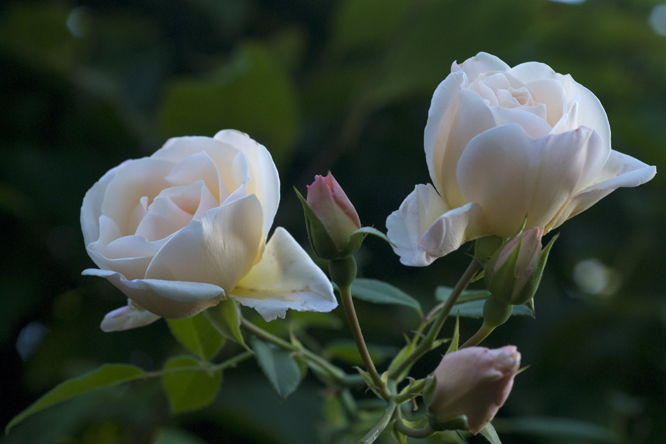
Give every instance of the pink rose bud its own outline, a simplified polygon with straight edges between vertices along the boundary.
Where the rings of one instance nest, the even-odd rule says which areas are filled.
[[[529,302],[536,292],[545,266],[550,249],[555,238],[543,249],[541,241],[544,229],[540,227],[534,227],[517,235],[513,238],[491,258],[486,267],[485,281],[488,289],[497,300],[508,304],[519,305]]]
[[[349,236],[361,227],[360,221],[357,212],[343,190],[330,172],[326,177],[317,175],[314,182],[307,187],[307,202],[315,214],[323,224],[325,228],[338,250],[341,251],[345,248]]]
[[[520,366],[520,355],[515,346],[506,346],[501,348],[492,350],[481,347],[465,348],[445,355],[434,372],[435,383],[434,389],[426,401],[428,408],[431,425],[440,430],[462,427],[476,435],[491,421],[508,397],[513,385],[514,378]]]

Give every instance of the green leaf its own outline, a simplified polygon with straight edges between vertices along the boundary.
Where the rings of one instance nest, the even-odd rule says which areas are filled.
[[[416,349],[417,341],[416,337],[412,340],[407,339],[407,343],[396,355],[390,364],[388,369],[390,373],[394,369],[400,368],[398,367],[403,364]],[[402,372],[402,373],[395,376],[395,379],[399,381],[403,380],[409,373],[411,365]]]
[[[491,423],[488,423],[480,432],[480,434],[486,438],[491,444],[501,444],[501,442],[497,433],[495,429]]]
[[[203,359],[208,360],[214,357],[225,343],[225,339],[204,315],[200,313],[196,316],[184,319],[171,320],[167,320],[170,329],[172,333],[183,346]]]
[[[244,347],[249,350],[242,335],[240,327],[240,316],[239,309],[236,303],[233,299],[228,299],[221,302],[217,305],[208,309],[203,312],[204,315],[218,332],[228,339],[232,339],[240,344]]]
[[[485,299],[490,296],[490,292],[486,290],[464,290],[459,297],[456,302],[456,304],[472,301],[476,300]],[[435,298],[440,301],[447,301],[453,289],[452,287],[438,286],[435,291]]]
[[[162,379],[165,392],[167,396],[172,414],[180,413],[200,409],[211,403],[216,397],[222,382],[222,374],[221,370],[211,371],[202,366],[201,362],[188,356],[177,356],[168,360],[164,367],[165,370],[176,369],[182,369],[177,372],[164,374]]]
[[[152,444],[205,444],[207,443],[194,435],[179,429],[168,427],[160,429],[155,439]]]
[[[276,348],[268,344],[253,336],[251,340],[252,347],[256,355],[257,360],[263,372],[275,389],[278,395],[281,399],[285,399],[296,390],[300,381],[300,370],[298,365],[288,352]]]
[[[454,329],[454,333],[450,344],[445,354],[448,354],[457,351],[459,347],[459,316],[457,316],[456,319],[456,323]]]
[[[483,307],[486,300],[476,300],[474,301],[457,304],[452,308],[451,313],[462,317],[479,318],[483,317]],[[529,316],[533,317],[532,310],[525,305],[517,305],[513,307],[512,316]]]
[[[44,409],[53,405],[95,390],[120,384],[145,377],[145,373],[137,367],[129,365],[115,364],[105,364],[99,368],[81,376],[66,381],[58,385],[39,399],[25,410],[13,418],[8,424],[5,429],[5,433],[26,418]]]
[[[392,304],[406,306],[412,308],[417,311],[419,315],[423,315],[419,302],[398,288],[382,281],[371,279],[358,278],[352,283],[351,290],[353,296],[364,301],[379,304]]]
[[[363,362],[356,345],[354,341],[341,339],[342,340],[335,340],[328,344],[324,351],[325,355],[338,359],[352,365],[361,365]],[[371,345],[367,345],[368,351],[373,362],[380,363],[390,356],[394,355],[396,350],[395,347]]]
[[[267,147],[279,169],[289,161],[300,130],[300,111],[295,87],[285,67],[268,48],[256,42],[245,42],[236,49],[230,62],[219,70],[205,77],[191,77],[172,80],[167,84],[163,95],[164,99],[157,117],[159,130],[167,137],[191,134],[212,136],[222,128],[234,128],[248,133],[251,137]]]

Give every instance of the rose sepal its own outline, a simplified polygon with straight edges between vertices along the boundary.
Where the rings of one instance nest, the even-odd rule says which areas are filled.
[[[301,194],[295,186],[294,189],[303,207],[309,241],[316,254],[321,258],[327,260],[332,260],[342,258],[341,252],[337,247],[334,241],[328,232],[324,224],[314,212],[306,200]]]

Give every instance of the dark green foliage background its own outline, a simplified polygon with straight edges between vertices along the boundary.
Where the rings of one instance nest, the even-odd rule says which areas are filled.
[[[487,50],[512,65],[533,60],[545,62],[558,72],[569,73],[598,96],[606,108],[613,131],[613,148],[661,168],[666,162],[666,37],[655,34],[647,22],[656,0],[589,0],[577,6],[540,0],[212,0],[4,1],[0,7],[0,204],[1,227],[0,288],[0,418],[3,425],[56,383],[108,362],[130,363],[148,370],[160,368],[169,356],[184,353],[163,321],[135,331],[105,334],[97,327],[105,313],[125,303],[123,295],[104,280],[79,275],[92,264],[85,252],[78,220],[82,196],[103,173],[126,159],[151,155],[168,137],[195,134],[211,136],[224,127],[240,129],[268,147],[277,163],[282,182],[282,201],[275,225],[285,227],[305,246],[307,242],[300,205],[290,187],[294,185],[303,191],[314,175],[332,171],[356,206],[363,223],[385,231],[385,221],[417,183],[429,182],[422,141],[431,94],[453,63]],[[519,417],[575,419],[615,431],[617,443],[657,443],[666,440],[666,285],[664,281],[666,241],[666,182],[662,173],[643,188],[620,190],[562,226],[536,300],[537,318],[515,317],[487,341],[488,346],[517,345],[529,370],[521,374],[497,424],[504,443],[592,443],[604,441],[571,436],[579,423],[519,422]],[[281,402],[252,359],[225,373],[222,390],[215,403],[202,411],[171,417],[159,381],[141,382],[83,397],[31,417],[0,441],[10,443],[307,443],[327,440],[321,385],[309,375],[295,394]],[[426,311],[433,306],[436,285],[452,285],[467,265],[465,248],[423,269],[405,268],[385,244],[372,237],[358,254],[361,276],[386,280],[418,298]],[[402,335],[416,328],[418,320],[411,309],[358,302],[359,317],[369,344],[402,347]],[[613,269],[620,287],[609,295],[591,295],[581,292],[572,278],[575,264],[594,257]],[[25,362],[15,348],[19,333],[29,325],[49,329]],[[345,324],[338,329],[310,329],[311,335],[324,344],[349,334]],[[435,351],[412,371],[416,377],[429,373],[440,359]],[[460,325],[463,339],[473,332],[479,321],[467,320]],[[229,342],[218,359],[241,352]]]

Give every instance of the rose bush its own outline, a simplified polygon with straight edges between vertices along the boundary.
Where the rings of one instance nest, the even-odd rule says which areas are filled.
[[[453,63],[451,72],[437,88],[433,96],[424,136],[425,153],[432,184],[418,185],[387,221],[388,235],[404,265],[424,266],[456,249],[466,241],[491,235],[507,238],[517,231],[527,216],[526,228],[541,227],[547,232],[583,211],[617,188],[637,186],[650,180],[657,173],[654,167],[611,149],[609,121],[600,102],[591,92],[567,75],[558,74],[545,64],[529,62],[511,68],[497,57],[483,52],[461,64]]]
[[[265,243],[279,204],[279,177],[269,152],[245,134],[226,129],[213,137],[185,137],[171,139],[150,157],[127,161],[106,173],[86,194],[81,211],[81,224],[87,251],[99,268],[85,270],[83,274],[105,277],[131,300],[129,306],[109,313],[101,326],[106,331],[137,327],[161,318],[189,318],[227,298],[233,298],[242,304],[254,308],[267,320],[283,317],[287,309],[329,311],[337,305],[330,282],[293,238],[283,228],[277,228],[270,240]]]

